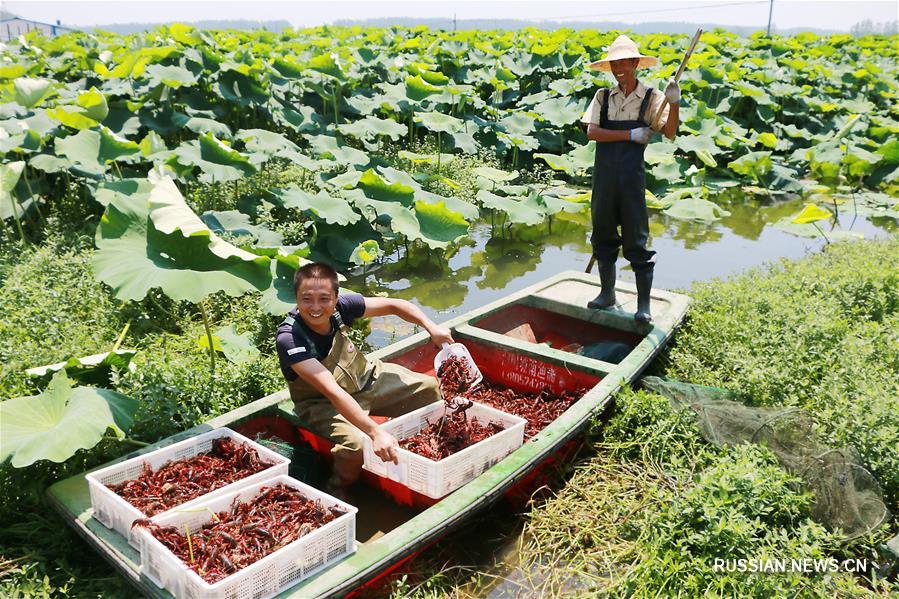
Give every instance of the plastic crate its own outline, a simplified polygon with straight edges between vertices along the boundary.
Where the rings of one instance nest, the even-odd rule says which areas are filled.
[[[161,526],[174,526],[182,532],[186,526],[192,534],[213,518],[213,512],[229,511],[233,500],[246,501],[254,497],[261,488],[282,483],[301,491],[307,498],[320,501],[324,507],[338,506],[345,514],[248,566],[213,584],[208,583],[170,551],[145,528],[136,527],[136,536],[140,543],[141,561],[141,573],[158,586],[183,599],[217,599],[223,597],[231,599],[261,599],[273,596],[355,551],[355,526],[356,508],[290,477],[281,475],[204,501],[190,509],[175,508],[155,521]]]
[[[434,461],[402,448],[398,449],[398,464],[383,461],[373,453],[371,438],[365,436],[363,450],[364,468],[378,475],[398,482],[433,499],[441,498],[472,480],[522,445],[526,420],[475,402],[467,411],[468,418],[477,418],[480,423],[501,422],[506,429],[439,461]],[[380,425],[382,429],[389,433],[399,440],[413,436],[446,413],[446,402],[438,401]]]
[[[271,467],[200,496],[190,501],[175,507],[180,508],[190,506],[204,499],[226,493],[246,484],[250,484],[288,472],[289,459],[263,446],[228,428],[219,428],[90,473],[86,475],[89,488],[94,518],[128,539],[129,543],[137,549],[137,544],[131,527],[134,520],[147,517],[141,511],[106,486],[137,478],[142,473],[145,463],[155,470],[169,461],[191,457],[211,450],[213,440],[227,436],[236,442],[248,444],[257,452],[261,460],[272,463]],[[171,510],[153,516],[154,521]]]

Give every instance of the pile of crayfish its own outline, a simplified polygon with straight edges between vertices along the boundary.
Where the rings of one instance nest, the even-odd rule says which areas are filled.
[[[434,461],[438,461],[447,457],[504,430],[503,424],[495,422],[490,422],[485,426],[480,424],[476,418],[467,419],[463,410],[458,412],[449,412],[444,416],[432,423],[415,435],[399,441],[400,446],[412,452]]]
[[[473,378],[465,361],[455,356],[452,356],[442,363],[438,375],[441,391],[444,398],[451,396],[453,404],[457,405],[465,400],[478,402],[527,420],[524,437],[526,441],[548,425],[564,412],[585,393],[587,389],[565,390],[556,394],[545,388],[538,394],[517,391],[489,383],[485,380],[475,389],[469,387]]]
[[[485,381],[476,388],[469,391],[464,394],[466,398],[527,420],[525,427],[524,439],[528,440],[554,421],[574,403],[584,395],[586,389],[566,390],[556,394],[544,388],[539,394],[515,391],[511,389],[493,385]]]
[[[469,389],[470,385],[475,380],[475,376],[470,370],[467,361],[456,355],[451,355],[442,362],[436,374],[439,382],[441,394],[444,398],[464,392]]]
[[[271,463],[261,460],[257,452],[246,443],[236,443],[228,437],[213,439],[211,450],[192,457],[167,462],[154,472],[147,463],[139,477],[116,484],[106,486],[148,516],[153,516],[212,491],[271,467]]]
[[[136,520],[133,525],[146,527],[150,533],[208,583],[213,584],[219,581],[343,515],[343,511],[336,507],[326,508],[319,502],[307,498],[298,490],[283,484],[262,488],[256,496],[245,502],[234,501],[229,511],[215,513],[211,521],[198,530],[187,532],[172,526],[162,527],[147,519]]]
[[[441,392],[447,407],[446,414],[415,435],[399,441],[401,447],[429,459],[438,461],[504,430],[502,423],[491,422],[483,425],[475,418],[467,419],[466,411],[472,406],[474,402],[462,400],[459,394],[470,388],[473,377],[466,362],[458,356],[450,356],[441,365],[437,373]]]

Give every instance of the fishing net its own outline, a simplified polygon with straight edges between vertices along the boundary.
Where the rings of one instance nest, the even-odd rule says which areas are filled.
[[[644,387],[667,398],[675,410],[689,409],[695,414],[702,436],[709,442],[719,446],[753,443],[765,446],[773,452],[786,470],[801,479],[806,489],[814,493],[816,499],[810,515],[833,531],[840,531],[845,540],[866,535],[888,520],[889,513],[883,501],[879,485],[870,472],[862,466],[860,457],[853,447],[834,449],[825,445],[816,437],[814,419],[805,410],[789,407],[752,407],[744,404],[745,398],[734,392],[718,388],[696,385],[650,376],[640,380]]]
[[[256,435],[255,441],[273,451],[291,460],[288,471],[289,476],[311,485],[315,486],[325,480],[327,468],[313,448],[304,442],[294,445],[276,437],[272,439],[260,433]]]

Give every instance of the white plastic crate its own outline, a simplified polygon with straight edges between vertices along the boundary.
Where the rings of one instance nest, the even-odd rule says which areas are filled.
[[[106,484],[116,484],[139,477],[146,463],[155,471],[169,461],[192,457],[212,449],[213,440],[229,436],[234,442],[247,444],[257,451],[260,460],[274,464],[268,468],[243,479],[219,488],[176,507],[188,507],[201,500],[229,492],[239,487],[282,474],[287,474],[290,460],[228,428],[219,428],[93,472],[86,475],[89,488],[94,518],[128,539],[129,543],[137,549],[137,544],[131,527],[134,520],[147,517],[140,510],[108,488]],[[153,516],[154,521],[171,510]]]
[[[188,530],[193,534],[213,518],[213,512],[228,511],[236,497],[241,502],[248,501],[258,494],[260,489],[282,483],[299,490],[309,499],[320,501],[324,508],[338,506],[345,514],[214,584],[209,584],[144,528],[136,527],[136,537],[140,542],[141,562],[141,574],[180,599],[264,599],[275,595],[355,551],[355,528],[356,508],[286,475],[280,475],[201,502],[190,509],[176,508],[154,521],[161,526],[174,526],[180,531]]]
[[[475,402],[466,412],[469,418],[476,418],[480,424],[485,425],[490,421],[502,423],[506,429],[439,461],[434,461],[402,448],[398,450],[398,464],[383,461],[373,453],[371,438],[365,436],[363,450],[364,468],[378,475],[398,482],[431,498],[439,499],[474,479],[523,444],[526,420]],[[445,414],[446,402],[439,401],[379,425],[383,429],[399,440],[413,436]]]

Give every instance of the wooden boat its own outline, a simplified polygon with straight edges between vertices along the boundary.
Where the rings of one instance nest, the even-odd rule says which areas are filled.
[[[503,498],[521,506],[541,484],[558,471],[558,465],[576,449],[577,440],[591,419],[603,413],[619,385],[633,381],[668,341],[685,314],[689,300],[686,296],[654,289],[652,299],[653,325],[637,325],[632,316],[637,301],[634,286],[618,282],[619,309],[599,311],[586,309],[586,302],[598,293],[598,278],[571,270],[511,294],[498,301],[448,321],[456,340],[466,344],[488,381],[525,391],[587,388],[586,393],[550,425],[477,478],[441,500],[430,499],[368,472],[356,499],[358,551],[342,561],[282,592],[281,597],[365,596],[380,585],[387,575],[400,569],[407,560],[478,511]],[[48,489],[49,502],[90,544],[143,593],[154,598],[171,596],[140,574],[140,555],[123,537],[93,519],[87,485],[83,474],[56,483]],[[126,459],[208,430],[226,426],[253,438],[259,435],[279,439],[326,456],[331,445],[301,427],[285,389],[119,459]],[[371,356],[433,374],[433,359],[437,349],[422,332],[374,352]],[[619,362],[598,360],[571,352],[575,347],[606,340],[625,344],[626,353]],[[524,341],[506,333],[528,322],[536,342]]]

